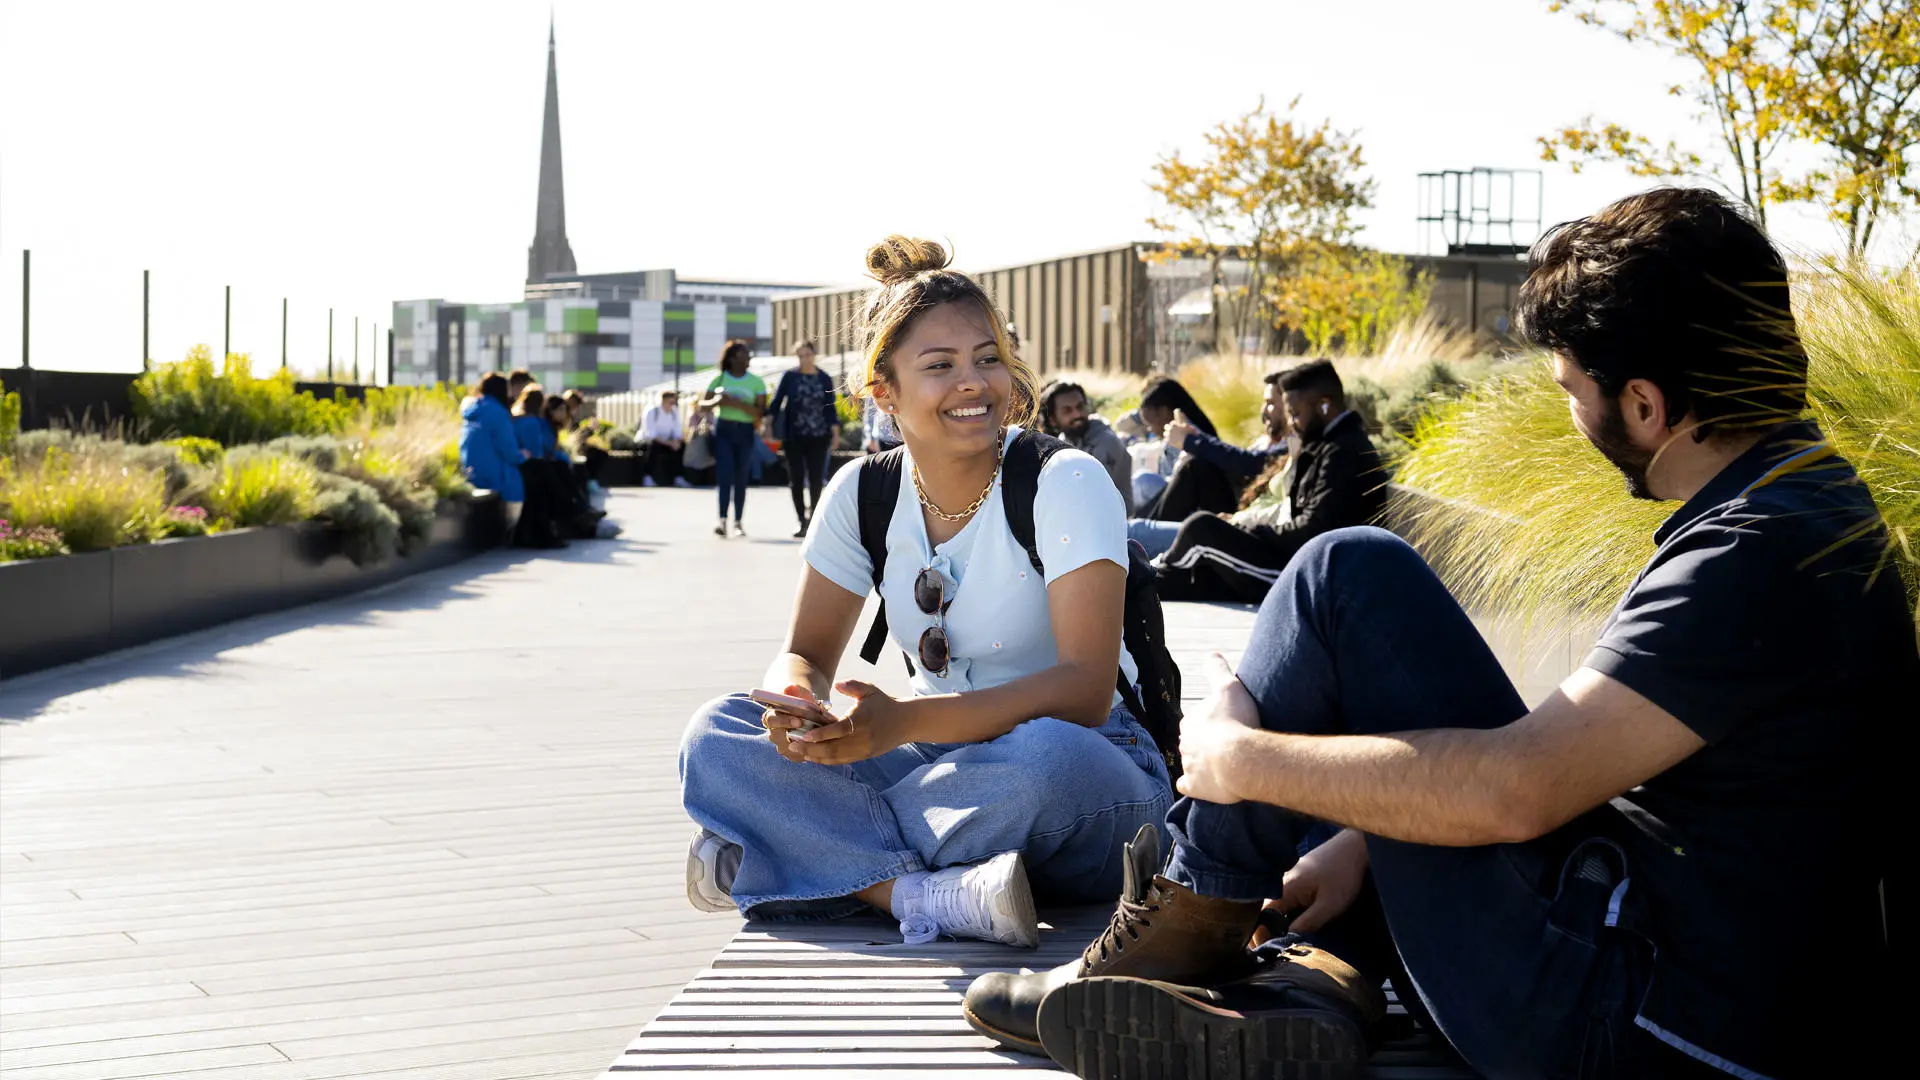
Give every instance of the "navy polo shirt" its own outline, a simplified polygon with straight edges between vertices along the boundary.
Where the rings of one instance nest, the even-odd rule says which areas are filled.
[[[1862,1012],[1881,991],[1886,962],[1878,888],[1897,838],[1887,794],[1893,734],[1919,720],[1920,667],[1913,616],[1877,508],[1853,468],[1810,422],[1777,427],[1688,500],[1655,534],[1657,550],[1606,624],[1584,665],[1624,683],[1692,729],[1706,744],[1699,752],[1614,801],[1627,818],[1628,879],[1618,921],[1653,945],[1652,976],[1635,1022],[1672,1046],[1739,1077],[1803,1076],[1839,1038],[1884,1039]],[[1833,1029],[1853,1019],[1858,1032]]]

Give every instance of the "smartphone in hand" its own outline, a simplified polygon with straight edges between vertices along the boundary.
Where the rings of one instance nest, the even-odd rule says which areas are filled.
[[[795,731],[806,731],[825,723],[830,718],[822,704],[806,699],[762,689],[754,689],[749,692],[750,699],[766,707],[801,718],[806,722]]]

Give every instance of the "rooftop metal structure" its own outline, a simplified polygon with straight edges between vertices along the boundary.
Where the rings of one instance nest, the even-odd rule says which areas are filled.
[[[1524,254],[1541,232],[1543,218],[1542,171],[1479,166],[1464,170],[1446,170],[1419,174],[1418,219],[1422,254],[1440,255],[1516,256]]]

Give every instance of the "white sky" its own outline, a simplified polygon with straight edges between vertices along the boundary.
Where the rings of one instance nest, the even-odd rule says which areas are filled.
[[[556,6],[569,236],[583,272],[672,267],[687,274],[839,284],[858,279],[864,247],[892,230],[947,238],[976,269],[1149,238],[1148,169],[1159,154],[1200,147],[1203,130],[1266,99],[1358,131],[1379,190],[1365,239],[1388,250],[1415,250],[1416,172],[1479,165],[1544,168],[1547,222],[1579,215],[1647,184],[1612,168],[1576,175],[1538,162],[1535,138],[1591,112],[1662,135],[1692,131],[1686,104],[1664,92],[1683,70],[1528,0],[1193,0],[1156,3],[974,0],[970,3],[561,0]],[[396,299],[435,297],[484,302],[518,299],[533,231],[548,12],[546,2],[460,0],[284,2],[0,0],[0,366],[19,363],[20,249],[34,251],[33,352],[36,367],[106,370],[138,367],[140,270],[153,270],[153,356],[177,359],[194,341],[220,345],[222,285],[234,286],[233,348],[277,363],[281,297],[291,298],[290,358],[303,371],[325,364],[326,308],[337,309],[335,356],[349,358],[356,314],[367,359]],[[1773,223],[1780,238],[1807,251],[1837,248],[1836,233],[1814,214],[1784,212]]]

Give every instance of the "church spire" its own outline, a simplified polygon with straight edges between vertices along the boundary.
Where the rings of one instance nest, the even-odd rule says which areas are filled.
[[[543,281],[551,274],[573,274],[578,270],[566,234],[554,29],[551,12],[535,237],[529,250],[528,281],[533,284]]]

